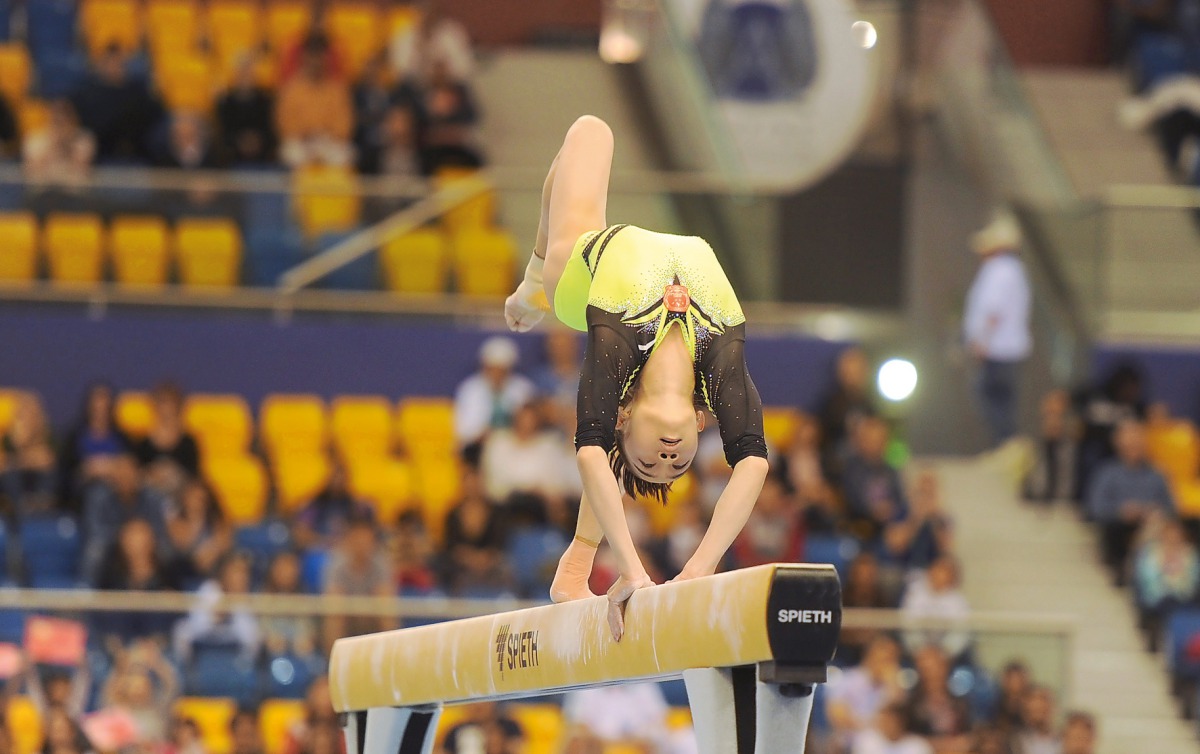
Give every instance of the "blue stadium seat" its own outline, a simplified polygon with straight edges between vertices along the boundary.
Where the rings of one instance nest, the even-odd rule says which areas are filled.
[[[25,620],[26,614],[20,610],[4,609],[0,611],[0,642],[14,643],[19,645],[23,643]]]
[[[859,553],[861,547],[857,540],[849,536],[833,535],[810,535],[807,539],[805,545],[805,561],[811,563],[828,563],[834,565],[842,579],[846,578],[849,564]]]
[[[318,284],[320,288],[339,290],[378,290],[381,286],[379,275],[379,265],[374,254],[367,254],[335,270],[320,280]],[[344,233],[328,233],[319,237],[315,248],[321,253],[355,234],[354,231]]]
[[[659,683],[660,688],[668,705],[675,707],[685,707],[689,705],[685,682],[681,679],[676,680],[664,681]]]
[[[280,192],[250,192],[243,198],[243,223],[248,237],[252,236],[256,231],[280,233],[291,227],[290,198],[287,194]]]
[[[32,517],[22,521],[19,536],[28,585],[34,588],[72,588],[80,585],[80,563],[82,547],[82,538],[77,524],[70,516]]]
[[[521,596],[531,598],[546,597],[558,560],[568,543],[561,531],[547,526],[533,526],[519,529],[512,534],[508,547],[508,555],[516,587]]]
[[[50,100],[67,97],[80,87],[87,74],[88,65],[86,59],[78,53],[53,51],[45,54],[37,61],[37,71],[36,92],[43,99]]]
[[[1163,646],[1166,664],[1176,690],[1200,680],[1200,608],[1188,608],[1175,611],[1167,621]]]
[[[323,592],[325,566],[328,559],[328,551],[315,549],[306,552],[303,557],[302,564],[302,580],[308,591],[315,593]]]
[[[194,648],[194,655],[190,666],[185,674],[186,694],[192,696],[219,697],[232,697],[242,704],[253,705],[261,699],[260,679],[255,667],[239,658],[236,647],[217,644],[197,644]]]
[[[1191,54],[1183,40],[1171,34],[1143,33],[1134,40],[1132,52],[1132,64],[1137,90],[1143,91],[1154,86],[1158,82],[1168,77],[1188,72],[1193,66]]]
[[[234,533],[235,544],[238,549],[248,552],[254,559],[254,578],[259,582],[265,575],[271,559],[277,554],[290,547],[291,539],[287,525],[280,521],[274,520],[251,526],[238,527]]]
[[[42,0],[38,2],[28,2],[24,4],[27,12],[28,41],[32,55],[39,66],[45,56],[72,52],[75,48],[76,36],[76,0]]]
[[[292,655],[272,657],[267,662],[264,690],[266,696],[270,698],[302,699],[311,682],[326,671],[326,664],[320,656],[299,657]]]
[[[282,227],[266,226],[260,223],[252,225],[248,220],[247,227],[245,265],[245,279],[250,285],[272,287],[277,285],[282,274],[304,260],[304,241],[298,230]]]

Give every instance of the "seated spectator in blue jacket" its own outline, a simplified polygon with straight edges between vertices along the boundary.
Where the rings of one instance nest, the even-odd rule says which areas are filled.
[[[152,525],[144,519],[134,517],[121,527],[116,541],[107,553],[95,585],[102,590],[157,592],[177,589],[178,585],[174,575],[160,557],[156,533]],[[98,630],[108,646],[119,646],[141,638],[165,639],[173,615],[149,612],[100,612],[96,617]]]
[[[908,511],[908,503],[899,474],[884,458],[890,431],[885,421],[877,417],[863,417],[857,424],[854,431],[854,447],[844,466],[843,484],[848,514],[852,528],[864,539],[869,542],[876,540],[887,525],[903,520]]]
[[[148,161],[152,132],[161,122],[165,112],[161,103],[150,91],[146,82],[130,75],[126,54],[115,43],[102,52],[94,62],[94,68],[71,98],[81,125],[95,136],[99,161]]]
[[[1099,467],[1089,487],[1088,512],[1102,529],[1102,553],[1105,563],[1115,570],[1121,581],[1134,536],[1147,517],[1157,510],[1169,515],[1174,515],[1174,502],[1165,477],[1148,463],[1147,457],[1145,429],[1141,421],[1125,420],[1117,426],[1114,439],[1117,458]]]
[[[165,545],[164,501],[161,496],[145,487],[136,461],[130,454],[123,454],[113,459],[111,475],[107,483],[91,486],[84,497],[83,518],[85,543],[83,558],[84,578],[90,583],[97,583],[106,555],[115,542],[122,527],[131,520],[141,519],[149,523],[159,545]]]
[[[1194,599],[1200,582],[1200,558],[1194,545],[1192,545],[1182,524],[1176,520],[1159,518],[1147,526],[1148,530],[1156,529],[1138,551],[1134,560],[1134,581],[1139,607],[1143,614],[1144,625],[1154,641],[1162,622],[1172,611]]]
[[[884,545],[885,555],[907,570],[925,570],[935,561],[952,550],[952,521],[942,507],[938,477],[932,469],[925,469],[919,473],[913,487],[912,504],[907,516],[886,528],[884,535]]]
[[[63,481],[63,496],[77,501],[85,488],[95,483],[103,483],[110,479],[115,458],[131,451],[131,441],[117,425],[114,414],[115,399],[113,387],[105,383],[95,383],[87,390],[80,417],[63,445],[60,457],[60,468]]]

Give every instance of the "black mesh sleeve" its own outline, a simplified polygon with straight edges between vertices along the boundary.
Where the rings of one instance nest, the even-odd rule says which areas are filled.
[[[603,323],[604,315],[615,316],[589,306],[589,328],[578,393],[575,445],[577,449],[586,446],[599,446],[609,453],[614,446],[617,412],[625,385],[640,363],[637,346],[619,323],[616,327]]]
[[[717,337],[701,361],[700,374],[704,381],[705,397],[717,420],[727,462],[732,467],[744,458],[754,456],[767,458],[767,449],[764,437],[762,403],[758,392],[750,376],[744,357],[744,325],[740,325]]]

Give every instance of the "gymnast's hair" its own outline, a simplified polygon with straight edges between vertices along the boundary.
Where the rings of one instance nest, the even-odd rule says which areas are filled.
[[[624,431],[619,429],[616,432],[616,441],[613,448],[609,454],[609,462],[614,475],[626,493],[634,497],[641,497],[656,500],[664,505],[668,502],[668,496],[673,483],[655,483],[647,481],[636,475],[627,463],[623,447]]]

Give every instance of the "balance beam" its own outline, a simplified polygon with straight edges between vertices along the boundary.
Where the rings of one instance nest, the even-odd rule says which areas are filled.
[[[328,671],[333,708],[344,716],[348,750],[352,754],[402,754],[431,751],[436,720],[442,705],[548,694],[592,686],[684,676],[696,719],[711,723],[714,738],[728,737],[716,722],[734,715],[727,728],[746,729],[754,712],[754,684],[775,686],[773,703],[757,690],[759,738],[768,725],[784,732],[795,727],[761,719],[763,704],[777,711],[794,707],[787,699],[803,699],[803,721],[806,726],[813,684],[823,682],[838,639],[841,621],[841,587],[832,565],[771,564],[637,590],[627,605],[623,640],[614,642],[607,627],[607,598],[595,598],[338,640],[333,647]],[[744,744],[728,741],[707,749],[702,739],[702,752],[743,752]],[[778,751],[802,752],[803,728],[798,741],[790,740]],[[698,715],[697,704],[712,708]],[[725,670],[705,676],[706,669]]]

